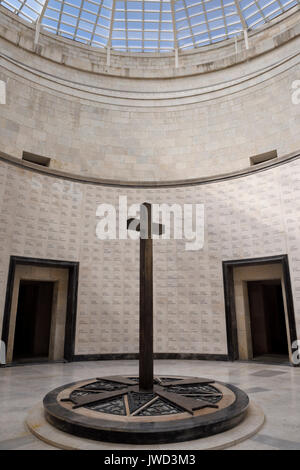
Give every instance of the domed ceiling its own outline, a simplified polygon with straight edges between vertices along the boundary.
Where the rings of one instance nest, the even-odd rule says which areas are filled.
[[[23,19],[33,23],[41,24],[43,29],[58,35],[100,48],[109,47],[115,50],[127,52],[170,52],[177,48],[181,50],[196,48],[218,42],[239,35],[246,29],[251,30],[259,27],[298,3],[297,0],[205,0],[200,1],[190,0],[154,0],[150,1],[140,0],[131,1],[103,0],[0,0],[0,3]]]

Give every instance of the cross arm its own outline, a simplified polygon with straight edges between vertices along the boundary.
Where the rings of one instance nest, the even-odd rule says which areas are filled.
[[[140,222],[138,219],[130,218],[127,221],[127,229],[140,232]],[[151,233],[157,235],[162,235],[164,232],[164,225],[157,223],[152,222],[151,229]]]

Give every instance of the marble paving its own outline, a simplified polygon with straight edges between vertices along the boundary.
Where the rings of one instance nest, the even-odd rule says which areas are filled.
[[[286,366],[278,366],[254,363],[171,360],[160,360],[155,362],[155,374],[189,375],[211,377],[221,381],[233,383],[246,391],[264,410],[266,417],[266,421],[260,432],[251,438],[244,442],[232,447],[232,449],[259,449],[263,450],[288,449],[300,449],[300,401],[298,397],[300,390],[300,369]],[[87,362],[29,365],[0,369],[0,449],[27,450],[53,449],[29,434],[24,423],[28,410],[34,406],[50,390],[66,383],[98,376],[117,374],[137,374],[138,366],[137,361],[110,361],[94,362]],[[180,449],[197,449],[197,443],[193,440],[193,447],[188,443],[180,443]],[[139,447],[128,445],[128,449]]]

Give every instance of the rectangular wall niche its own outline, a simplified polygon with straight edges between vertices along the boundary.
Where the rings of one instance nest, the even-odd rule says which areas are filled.
[[[274,150],[267,152],[250,157],[250,164],[251,166],[256,165],[278,158],[277,150]]]
[[[50,161],[52,160],[48,157],[45,157],[40,155],[34,154],[30,152],[23,151],[22,158],[22,159],[31,163],[32,163],[43,166],[48,167],[50,166]]]
[[[292,362],[292,344],[297,338],[292,293],[287,254],[272,257],[231,261],[223,261],[223,269],[228,348],[230,360],[260,360],[264,362],[281,361]]]
[[[72,360],[74,355],[78,280],[79,263],[73,262],[36,259],[12,256],[10,261],[2,335],[2,339],[6,345],[6,364],[24,362]]]

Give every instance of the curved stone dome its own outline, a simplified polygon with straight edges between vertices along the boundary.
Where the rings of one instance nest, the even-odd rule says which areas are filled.
[[[256,29],[293,6],[297,4],[297,0],[155,0],[148,1],[142,0],[125,1],[112,0],[0,0],[0,3],[23,19],[41,25],[43,29],[58,35],[100,48],[111,48],[115,50],[129,52],[169,52],[175,49],[185,50],[211,44],[240,35],[246,30]]]
[[[300,148],[299,124],[300,108],[294,104],[298,91],[294,88],[299,79],[300,41],[300,9],[295,6],[259,29],[248,34],[248,44],[244,38],[227,40],[211,46],[165,54],[122,52],[92,47],[43,31],[37,32],[36,27],[0,5],[0,79],[6,88],[6,104],[1,106],[0,139],[0,151],[20,160],[26,153],[48,158],[50,170],[66,172],[70,174],[126,183],[187,181],[245,170],[253,162],[253,158],[265,154],[284,158]]]

